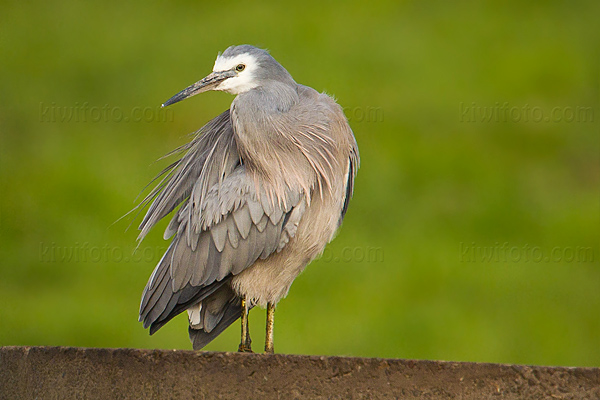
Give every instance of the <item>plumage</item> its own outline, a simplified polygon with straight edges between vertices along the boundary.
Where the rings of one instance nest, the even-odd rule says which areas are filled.
[[[236,95],[229,110],[216,117],[195,133],[192,141],[173,152],[182,154],[180,159],[163,170],[156,186],[138,207],[150,206],[140,225],[139,241],[143,239],[156,223],[174,211],[163,237],[173,241],[153,272],[143,293],[140,308],[140,320],[153,333],[176,315],[187,310],[194,349],[202,348],[243,314],[243,300],[248,302],[247,307],[273,305],[286,295],[294,279],[324,248],[333,237],[347,210],[359,162],[358,147],[342,110],[333,99],[310,88],[296,83],[286,70],[265,51],[248,45],[230,47],[218,56],[213,73],[173,97],[165,106],[206,90],[224,90]]]

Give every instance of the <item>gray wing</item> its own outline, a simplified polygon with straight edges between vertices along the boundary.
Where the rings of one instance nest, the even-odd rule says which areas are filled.
[[[191,142],[182,146],[166,155],[166,157],[179,152],[186,152],[181,158],[163,170],[156,179],[163,178],[137,208],[141,208],[152,203],[139,227],[141,231],[138,239],[142,240],[153,226],[172,211],[188,197],[199,179],[202,179],[204,193],[221,178],[231,173],[240,163],[231,125],[229,109],[212,120],[197,132]]]
[[[145,288],[140,307],[140,320],[153,333],[176,315],[212,295],[216,296],[226,290],[225,286],[231,278],[253,264],[259,258],[265,258],[274,252],[281,250],[293,235],[304,209],[304,194],[288,188],[284,193],[268,193],[261,185],[258,190],[255,180],[246,173],[246,169],[237,151],[228,111],[208,123],[184,150],[188,150],[181,160],[173,165],[168,174],[144,201],[153,201],[140,227],[142,237],[162,218],[181,204],[165,232],[165,238],[173,236],[172,243],[156,267]],[[229,320],[240,310],[238,305],[220,307],[220,315],[204,317],[206,331],[210,332],[223,316],[225,310]]]

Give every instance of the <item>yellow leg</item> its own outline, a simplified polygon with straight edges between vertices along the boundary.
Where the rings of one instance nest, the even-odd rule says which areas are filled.
[[[273,354],[274,352],[273,334],[274,326],[274,315],[275,307],[272,303],[268,303],[267,306],[266,330],[265,349],[265,353]]]
[[[243,311],[242,309],[241,324],[241,341],[238,350],[240,352],[252,352],[251,345],[251,340],[249,330],[249,319],[248,319],[250,307],[244,296],[242,299],[242,305]]]

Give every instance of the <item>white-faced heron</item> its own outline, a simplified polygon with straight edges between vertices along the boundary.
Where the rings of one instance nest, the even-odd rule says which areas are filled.
[[[266,51],[249,45],[231,46],[217,56],[212,73],[169,99],[163,106],[167,106],[199,93],[211,90],[225,91],[236,96],[229,109],[209,122],[197,132],[191,142],[178,148],[184,155],[161,173],[162,179],[139,206],[151,204],[139,228],[141,240],[156,223],[179,206],[165,232],[164,239],[174,238],[150,277],[142,296],[139,319],[152,334],[181,312],[188,311],[189,333],[194,349],[201,349],[241,316],[242,323],[241,351],[252,351],[248,325],[248,312],[255,305],[267,308],[265,352],[273,353],[273,322],[275,305],[286,295],[293,281],[333,238],[345,215],[352,192],[359,159],[356,141],[340,106],[330,97],[304,85],[297,84],[288,72]]]

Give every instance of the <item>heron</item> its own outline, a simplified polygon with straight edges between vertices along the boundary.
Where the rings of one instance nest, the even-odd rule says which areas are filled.
[[[141,222],[138,240],[142,240],[157,222],[175,211],[164,233],[164,239],[172,241],[152,273],[142,294],[139,319],[152,335],[178,314],[187,311],[189,323],[189,336],[195,350],[201,349],[241,317],[241,339],[238,351],[252,353],[248,319],[249,311],[256,306],[267,309],[265,353],[274,353],[273,337],[275,305],[287,295],[294,280],[334,237],[347,211],[359,162],[358,146],[343,110],[332,97],[295,82],[290,73],[265,50],[249,45],[230,46],[218,55],[211,73],[173,96],[161,106],[165,107],[200,93],[213,90],[236,95],[229,108],[192,134],[193,140],[168,154],[180,154],[180,158],[157,175],[158,183],[138,206],[149,207]]]

